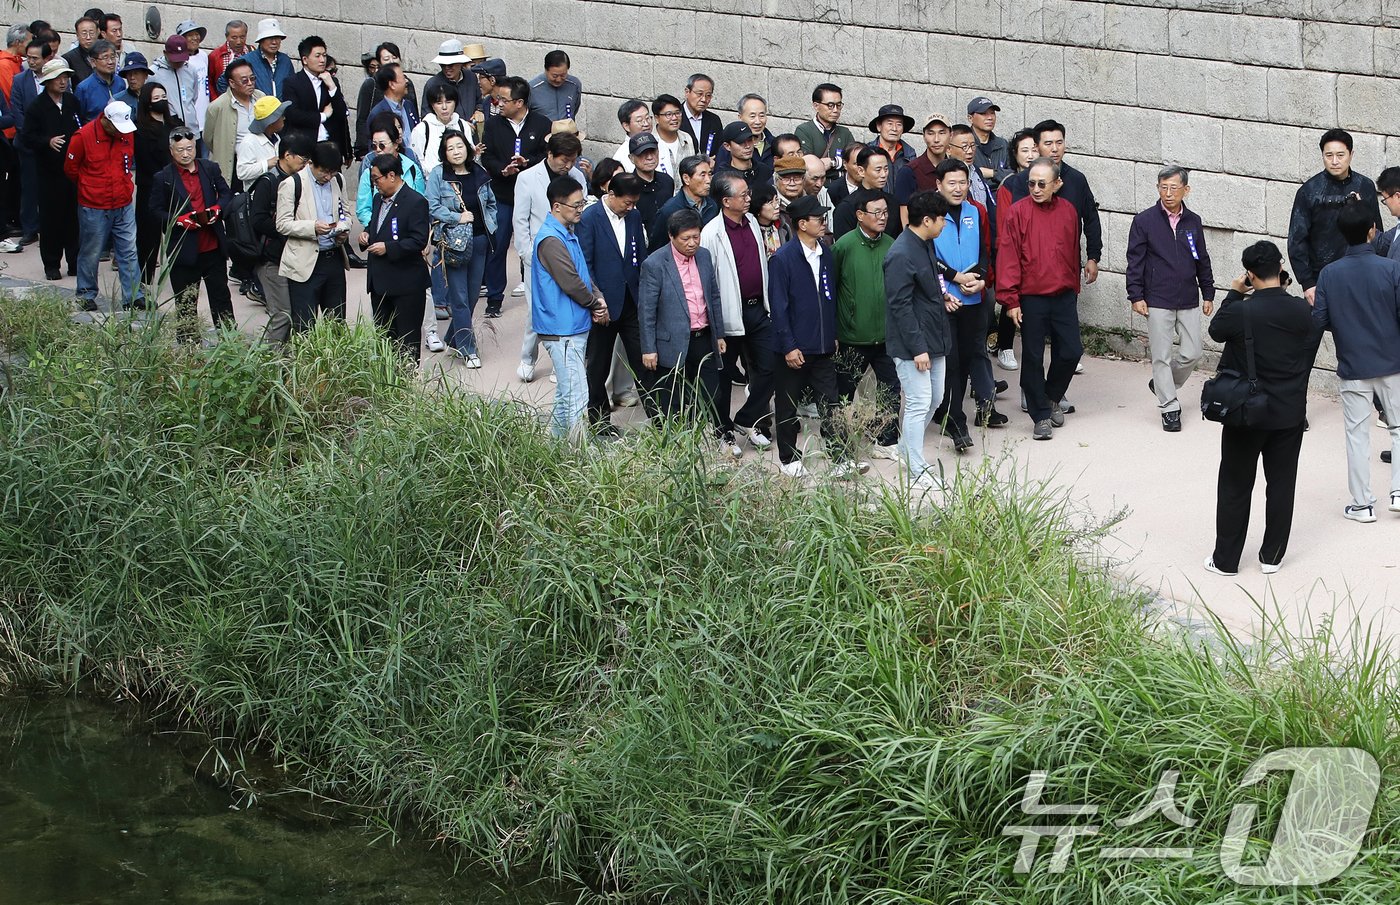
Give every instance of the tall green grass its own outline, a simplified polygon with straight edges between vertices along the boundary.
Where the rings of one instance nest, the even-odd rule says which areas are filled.
[[[8,681],[111,682],[186,721],[270,746],[307,787],[411,819],[473,860],[520,879],[546,874],[613,901],[862,903],[1393,902],[1397,893],[1396,706],[1388,652],[1371,645],[1338,658],[1323,639],[1238,646],[1224,633],[1205,649],[1147,624],[1141,601],[1121,591],[1085,557],[1094,536],[1053,489],[989,469],[961,477],[943,506],[918,509],[893,490],[791,487],[758,468],[728,466],[685,431],[646,433],[597,453],[550,440],[534,410],[455,392],[420,392],[373,331],[324,325],[278,352],[226,335],[213,349],[177,349],[162,329],[75,328],[52,303],[0,299],[0,336],[17,365],[0,413],[0,667]],[[1243,889],[1224,877],[1215,856],[1232,804],[1261,797],[1235,788],[1249,762],[1277,746],[1363,746],[1388,770],[1364,855],[1339,879],[1317,890]],[[1102,824],[1146,804],[1163,769],[1181,770],[1177,801],[1199,824],[1188,832],[1160,819],[1081,843],[1065,874],[1035,871],[1013,875],[1017,843],[1001,827],[1036,822],[1018,811],[1026,774],[1050,770],[1052,803],[1100,803]],[[1189,862],[1102,862],[1095,845],[1195,845]],[[1287,785],[1282,777],[1261,793],[1276,814]]]

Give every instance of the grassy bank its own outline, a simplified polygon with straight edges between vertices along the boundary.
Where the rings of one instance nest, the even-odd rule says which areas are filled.
[[[915,517],[898,495],[789,487],[759,469],[725,467],[684,434],[647,435],[602,455],[582,455],[545,437],[534,411],[452,393],[419,391],[395,369],[388,346],[368,332],[321,328],[283,356],[231,339],[208,351],[175,351],[159,332],[72,327],[52,303],[1,301],[0,336],[19,365],[0,412],[0,669],[9,681],[99,679],[121,685],[184,719],[270,745],[316,791],[407,815],[473,859],[519,879],[545,874],[621,901],[832,903],[1393,901],[1397,891],[1396,700],[1385,688],[1391,661],[1374,651],[1338,662],[1303,642],[1238,649],[1223,638],[1212,655],[1146,629],[1138,605],[1080,559],[1090,537],[1055,492],[983,473],[962,479],[943,509]],[[1220,870],[1217,847],[1233,804],[1257,800],[1277,814],[1287,777],[1240,793],[1244,769],[1266,750],[1305,745],[1363,746],[1388,770],[1364,855],[1340,878],[1317,891],[1236,887]],[[1017,844],[1001,827],[1086,821],[1027,817],[1017,807],[1031,769],[1050,771],[1049,803],[1099,803],[1102,825],[1146,805],[1163,769],[1181,770],[1176,801],[1198,824],[1186,832],[1158,817],[1107,835],[1104,845],[1194,845],[1190,861],[1103,862],[1090,838],[1060,876],[1044,869],[1013,875]]]

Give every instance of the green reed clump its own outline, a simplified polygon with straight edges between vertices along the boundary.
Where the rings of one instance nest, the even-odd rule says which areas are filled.
[[[1151,630],[1137,600],[1118,590],[1087,556],[1098,527],[1084,527],[1059,493],[994,465],[964,473],[941,507],[914,510],[895,490],[791,487],[759,468],[718,463],[697,434],[672,427],[585,452],[549,439],[536,412],[512,403],[414,389],[374,331],[322,325],[278,354],[226,334],[212,350],[175,350],[162,331],[32,329],[27,367],[0,408],[0,659],[9,678],[112,681],[184,720],[270,746],[308,788],[411,818],[476,860],[517,878],[545,874],[619,901],[848,902],[1310,901],[1311,892],[1265,894],[1232,885],[1213,858],[1244,768],[1261,752],[1288,745],[1362,746],[1394,770],[1395,710],[1388,654],[1373,644],[1341,657],[1324,655],[1328,638],[1238,646],[1222,635],[1206,649]],[[1159,819],[1116,831],[1109,845],[1197,845],[1190,862],[1108,864],[1093,858],[1090,839],[1064,875],[1011,873],[1017,843],[1001,827],[1034,822],[1017,809],[1029,770],[1050,770],[1052,803],[1096,802],[1119,817],[1146,803],[1162,769],[1181,770],[1177,800],[1200,824],[1188,834]],[[1325,891],[1332,901],[1393,899],[1397,797],[1387,781],[1363,858]]]

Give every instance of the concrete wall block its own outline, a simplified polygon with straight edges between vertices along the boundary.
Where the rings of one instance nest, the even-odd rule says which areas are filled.
[[[1137,210],[1134,163],[1108,158],[1086,156],[1078,152],[1066,155],[1065,161],[1083,172],[1092,189],[1101,211],[1114,211],[1126,214],[1134,214]]]
[[[1163,113],[1161,125],[1162,157],[1163,164],[1177,164],[1194,170],[1199,169],[1215,171],[1223,171],[1223,123],[1219,118],[1194,116],[1176,113]]]
[[[1170,48],[1173,55],[1261,65],[1296,67],[1302,66],[1301,25],[1295,20],[1254,16],[1232,15],[1176,9],[1169,17]]]
[[[1131,160],[1156,161],[1162,159],[1161,116],[1157,111],[1125,106],[1096,105],[1095,116],[1095,146],[1101,155]]]
[[[763,0],[762,14],[767,17],[788,19],[797,21],[820,22],[836,24],[849,24],[856,21],[853,0]],[[712,9],[716,11],[727,11],[751,15],[755,12],[752,2],[739,4],[735,10],[721,10],[720,5],[727,0],[712,0]]]
[[[1400,80],[1344,74],[1337,76],[1337,122],[1343,128],[1385,134],[1400,134],[1400,107],[1394,102],[1400,91]]]
[[[1064,51],[1064,72],[1065,92],[1067,96],[1130,106],[1137,103],[1137,55],[1107,50],[1067,47]]]
[[[533,10],[533,38],[544,42],[566,44],[578,44],[580,35],[577,4],[571,0],[532,0]]]
[[[904,29],[927,33],[956,33],[956,0],[898,0],[888,3],[863,5],[857,17],[859,24],[869,27]]]
[[[1223,154],[1225,171],[1241,175],[1286,180],[1301,179],[1299,148],[1299,128],[1290,126],[1223,120]]]
[[[959,108],[956,102],[956,89],[935,83],[897,82],[892,87],[892,103],[901,104],[909,115],[916,120],[915,132],[908,136],[908,140],[922,151],[923,145],[920,133],[925,122],[934,114],[939,114],[952,121],[957,122],[965,108]]]
[[[1059,46],[1039,44],[1020,44],[1009,42],[999,42],[995,54],[995,79],[998,90],[1042,96],[1064,96],[1064,50]]]
[[[768,99],[769,69],[738,64],[665,56],[652,58],[652,93],[669,93],[681,99],[687,80],[693,74],[702,72],[715,81],[715,93],[711,106],[725,122],[731,119],[736,100],[745,93],[756,92]],[[812,81],[806,88],[808,98],[816,82]],[[804,79],[813,79],[812,74],[805,74]],[[810,111],[810,100],[806,108]]]
[[[1269,114],[1272,121],[1322,129],[1335,125],[1337,121],[1337,76],[1331,73],[1294,70],[1269,69],[1268,74],[1268,86]]]
[[[857,27],[813,22],[804,22],[803,27],[803,37],[801,63],[803,67],[814,71],[858,75],[864,71],[864,59],[862,33],[863,29]]]
[[[1302,23],[1302,43],[1304,64],[1308,69],[1332,72],[1348,72],[1362,74],[1371,74],[1375,71],[1373,48],[1375,31],[1374,27],[1313,21]]]
[[[696,12],[690,16],[694,32],[694,47],[697,58],[736,63],[743,62],[743,32],[746,30],[741,19],[730,15],[705,12]]]
[[[1049,43],[1086,47],[1103,47],[1105,40],[1105,4],[1083,0],[1044,0],[1042,15],[1044,40]],[[1008,14],[1014,15],[1016,4],[1008,4]]]
[[[1252,15],[1289,18],[1301,20],[1306,20],[1309,16],[1308,8],[1310,0],[1243,0],[1242,7],[1242,12],[1248,15]]]
[[[743,62],[760,66],[790,66],[800,60],[802,48],[802,26],[800,22],[765,18],[747,22],[741,29]]]
[[[845,76],[838,80],[843,89],[845,106],[842,121],[858,139],[871,140],[873,136],[868,129],[868,124],[882,106],[896,101],[892,99],[896,84],[887,80]],[[810,89],[808,95],[808,110],[811,110]]]
[[[1259,68],[1202,60],[1189,63],[1169,57],[1142,55],[1138,57],[1138,105],[1143,107],[1241,119],[1265,120],[1269,118],[1268,103],[1267,71]]]
[[[1191,203],[1206,225],[1258,233],[1266,229],[1266,181],[1222,174],[1200,172],[1193,174]]]
[[[1169,48],[1168,23],[1169,13],[1167,9],[1142,6],[1132,6],[1120,4],[1107,4],[1104,13],[1104,46],[1110,49],[1133,52],[1166,53]]]
[[[1056,0],[1027,0],[1023,3],[1011,3],[1003,5],[1001,12],[1001,37],[1011,40],[1042,43],[1045,39],[1043,24],[1046,5]]]
[[[1126,272],[1126,257],[1127,239],[1134,214],[1112,211],[1102,211],[1100,216],[1104,239],[1104,256],[1100,263],[1103,268],[1119,273]]]
[[[592,104],[592,95],[627,99],[634,96],[654,97],[657,92],[653,90],[651,58],[639,55],[624,55],[589,47],[578,47],[568,49],[574,71],[583,82],[585,91],[589,98],[584,105],[584,109],[601,106]],[[616,125],[615,118],[609,110],[607,118]],[[668,85],[662,90],[673,91],[673,87]]]
[[[864,71],[868,76],[883,77],[894,80],[925,81],[929,75],[929,46],[925,35],[919,32],[885,29],[866,28],[863,35]]]
[[[1287,237],[1293,204],[1299,187],[1298,183],[1270,181],[1266,187],[1266,231],[1272,236]]]
[[[1174,7],[1185,10],[1237,14],[1242,12],[1243,0],[1175,0]]]
[[[1400,29],[1376,29],[1374,33],[1373,62],[1374,73],[1383,76],[1395,77],[1400,76]],[[1398,16],[1400,14],[1400,0],[1394,0]]]
[[[997,37],[1001,35],[1002,19],[1002,3],[997,0],[956,0],[955,17],[957,34],[990,37]]]
[[[822,80],[814,74],[775,67],[768,70],[768,80],[769,90],[764,96],[768,100],[770,117],[775,116],[801,121],[811,119],[813,115],[811,96],[812,91]]]
[[[1351,23],[1374,26],[1383,24],[1384,18],[1382,0],[1308,0],[1307,18],[1314,20]]]
[[[949,35],[929,34],[927,38],[927,56],[926,69],[928,80],[940,85],[974,87],[966,83],[987,81],[987,75],[995,72],[995,48],[1001,43],[978,38],[971,38]]]
[[[1078,166],[1074,159],[1079,155],[1097,155],[1095,105],[1086,102],[1056,98],[1027,97],[1026,104],[1028,127],[1044,119],[1053,119],[1063,124],[1067,131],[1066,139],[1071,164]],[[959,112],[965,112],[965,106],[959,108]]]
[[[1101,271],[1095,284],[1082,286],[1078,304],[1079,317],[1082,324],[1103,329],[1118,330],[1131,327],[1131,310],[1126,300],[1126,279],[1120,272]]]
[[[1352,136],[1354,142],[1352,168],[1374,179],[1390,160],[1386,156],[1386,136],[1353,131]],[[1310,144],[1311,152],[1316,156],[1316,136]],[[1384,204],[1381,210],[1384,214]]]

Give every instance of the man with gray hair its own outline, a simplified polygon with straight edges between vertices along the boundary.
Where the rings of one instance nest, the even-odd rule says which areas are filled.
[[[1202,354],[1202,314],[1211,315],[1215,291],[1211,264],[1201,218],[1184,205],[1190,193],[1188,169],[1170,164],[1160,171],[1157,178],[1158,202],[1135,216],[1128,236],[1126,285],[1128,298],[1134,312],[1147,318],[1153,375],[1148,388],[1156,395],[1164,432],[1181,431],[1181,407],[1176,393],[1197,366]],[[1179,349],[1173,358],[1172,346],[1179,338]]]
[[[228,89],[225,74],[232,61],[246,54],[249,49],[247,44],[248,26],[246,22],[240,19],[229,20],[225,27],[225,43],[210,52],[208,73],[210,100],[215,100]]]
[[[689,77],[684,94],[680,129],[690,136],[697,153],[713,158],[720,149],[720,135],[723,125],[718,115],[708,109],[713,99],[715,85],[712,78],[702,73],[695,73]]]

